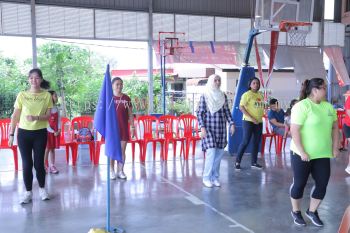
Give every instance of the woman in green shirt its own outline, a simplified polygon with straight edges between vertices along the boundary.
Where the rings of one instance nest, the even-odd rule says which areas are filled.
[[[323,223],[319,217],[317,209],[324,197],[330,176],[330,158],[338,156],[338,147],[339,135],[338,130],[337,115],[332,105],[325,100],[327,89],[324,79],[318,78],[304,81],[301,92],[300,101],[293,106],[291,116],[291,133],[292,137],[291,146],[291,165],[294,173],[293,182],[290,189],[291,201],[293,209],[291,213],[296,225],[306,225],[300,210],[300,204],[309,175],[311,174],[315,182],[315,186],[312,190],[310,204],[306,212],[306,216],[317,226],[323,226]]]

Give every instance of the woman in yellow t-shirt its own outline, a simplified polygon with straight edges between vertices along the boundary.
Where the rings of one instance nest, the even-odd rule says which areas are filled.
[[[243,138],[238,148],[235,166],[236,171],[241,169],[240,163],[243,155],[248,145],[251,138],[253,137],[252,143],[253,145],[251,156],[251,168],[258,169],[262,169],[261,165],[257,163],[257,157],[259,149],[259,144],[261,139],[262,131],[262,119],[264,112],[264,99],[261,93],[259,93],[260,86],[260,82],[258,78],[254,77],[249,81],[248,86],[249,90],[242,95],[240,102],[240,109],[243,114],[242,129],[243,127]]]
[[[45,188],[45,177],[44,158],[47,139],[47,131],[48,121],[50,114],[50,110],[53,106],[51,96],[49,92],[45,90],[49,88],[49,82],[43,79],[42,73],[40,69],[35,68],[35,69],[30,70],[28,80],[30,86],[29,90],[20,92],[17,96],[14,106],[14,111],[11,120],[11,128],[8,145],[12,146],[16,127],[18,123],[18,131],[17,140],[22,160],[23,170],[23,178],[26,190],[23,199],[21,200],[21,204],[26,204],[32,201],[32,188],[33,176],[32,169],[34,164],[36,175],[39,185],[39,193],[42,200],[48,200],[49,196]]]
[[[339,136],[337,119],[337,115],[332,105],[325,100],[327,89],[324,79],[319,78],[311,78],[313,79],[304,81],[301,91],[300,101],[293,106],[291,113],[291,133],[292,137],[291,146],[291,165],[293,172],[293,182],[290,189],[290,193],[292,208],[291,214],[296,225],[306,225],[301,213],[300,206],[304,190],[310,173],[315,181],[315,185],[311,192],[311,197],[309,207],[306,211],[306,216],[311,220],[314,225],[321,227],[323,223],[319,217],[317,210],[325,195],[330,175],[330,158],[338,156],[338,148]]]

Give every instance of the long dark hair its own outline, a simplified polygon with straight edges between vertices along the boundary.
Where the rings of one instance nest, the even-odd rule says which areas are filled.
[[[290,116],[291,115],[291,111],[292,107],[299,101],[296,99],[292,99],[290,103],[289,107],[286,111],[285,116]]]
[[[321,78],[313,78],[309,80],[307,79],[303,82],[302,87],[300,93],[299,101],[300,100],[302,100],[308,97],[311,93],[313,88],[321,89],[319,88],[323,85],[325,81]]]
[[[260,80],[256,77],[254,77],[250,79],[248,83],[248,90],[251,90],[251,86],[250,88],[252,82],[255,80],[257,80],[259,84],[259,86],[258,91],[260,89],[261,83],[260,85]]]
[[[42,81],[40,85],[41,88],[46,89],[46,90],[50,88],[50,82],[44,79],[42,73],[42,71],[38,68],[33,68],[35,69],[32,69],[29,71],[28,78],[31,74],[36,73],[42,80]]]

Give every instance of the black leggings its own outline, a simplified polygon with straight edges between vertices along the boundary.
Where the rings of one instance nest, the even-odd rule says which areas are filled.
[[[307,183],[308,178],[311,172],[311,174],[315,182],[315,185],[312,191],[312,198],[318,199],[322,200],[326,194],[326,190],[330,176],[330,159],[328,158],[313,159],[308,162],[300,160],[302,158],[291,150],[291,165],[294,173],[293,184],[291,185],[290,194],[293,199],[301,199],[303,196],[304,189]]]
[[[259,144],[261,139],[262,131],[262,123],[256,124],[252,122],[243,120],[242,122],[243,134],[243,139],[238,149],[237,154],[236,163],[240,163],[244,153],[246,149],[249,144],[251,138],[253,138],[252,141],[253,145],[252,146],[251,159],[251,163],[253,164],[257,163],[257,157],[259,149]]]
[[[23,170],[23,178],[27,192],[32,190],[33,175],[32,171],[33,167],[33,156],[34,158],[34,165],[36,172],[36,176],[40,187],[43,188],[45,185],[45,176],[46,174],[44,164],[44,159],[45,151],[47,140],[47,128],[36,130],[26,130],[18,128],[18,146],[21,154]]]

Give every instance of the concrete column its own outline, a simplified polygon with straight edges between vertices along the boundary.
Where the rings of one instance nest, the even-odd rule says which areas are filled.
[[[36,35],[36,22],[35,5],[35,0],[31,0],[31,22],[32,40],[32,62],[33,68],[36,68],[37,66],[37,52]]]
[[[153,101],[153,46],[153,15],[153,0],[149,0],[149,13],[148,32],[148,76],[149,86],[148,93],[149,99],[148,106],[148,111],[149,113],[153,113],[154,112]]]

